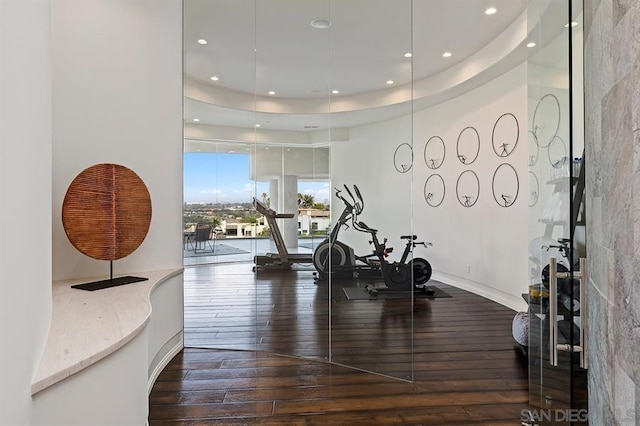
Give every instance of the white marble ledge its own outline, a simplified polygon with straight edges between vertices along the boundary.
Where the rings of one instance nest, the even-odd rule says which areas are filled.
[[[144,329],[150,318],[151,312],[150,294],[156,286],[174,276],[181,274],[184,269],[180,269],[137,273],[131,275],[149,278],[149,280],[131,284],[94,291],[72,289],[71,285],[99,280],[105,278],[59,281],[53,282],[52,295],[52,317],[49,331],[40,363],[31,386],[32,395],[78,372],[123,347]]]

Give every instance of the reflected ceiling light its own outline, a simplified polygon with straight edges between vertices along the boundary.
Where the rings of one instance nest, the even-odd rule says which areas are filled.
[[[530,48],[536,46],[536,43],[535,42],[531,42],[527,44],[527,47]]]
[[[219,79],[219,77],[217,76],[212,76],[211,79],[213,81],[218,81]]]
[[[195,118],[191,121],[195,122],[199,122],[200,120],[197,118]]]
[[[259,124],[255,124],[256,129],[257,128],[261,127],[261,125]]]
[[[570,23],[571,27],[575,27],[578,26],[578,22],[574,21]],[[564,25],[566,29],[567,28],[569,27],[569,24],[566,24]]]
[[[408,52],[404,54],[405,59],[406,58],[410,58],[412,57],[412,53],[410,52]]]
[[[275,91],[269,91],[268,94],[271,95],[275,95]]]
[[[317,29],[326,29],[330,27],[331,25],[331,21],[327,19],[322,18],[318,18],[311,21],[311,26]]]
[[[485,12],[486,15],[492,15],[496,13],[497,11],[497,9],[493,7],[491,7],[485,10]]]
[[[207,40],[203,39],[199,39],[198,38],[197,43],[201,45],[205,45],[207,44]]]
[[[450,52],[444,52],[442,56],[445,58],[448,58],[452,56],[452,53]]]
[[[390,80],[386,81],[387,86],[388,85],[390,85],[394,84],[394,81],[393,80]]]
[[[332,92],[330,93],[334,94],[338,94],[341,92],[338,90],[332,90]]]

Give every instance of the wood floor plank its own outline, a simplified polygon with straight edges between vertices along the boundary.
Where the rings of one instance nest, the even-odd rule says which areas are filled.
[[[185,268],[185,349],[173,359],[159,376],[149,397],[149,425],[397,425],[414,424],[437,425],[518,425],[522,411],[528,407],[528,377],[521,355],[514,349],[510,322],[516,312],[474,294],[446,285],[440,287],[452,297],[439,299],[348,301],[340,286],[354,286],[354,281],[315,283],[309,269],[280,273],[272,271],[253,274],[248,263]],[[392,375],[411,380],[399,380],[387,376]],[[363,372],[369,369],[381,374]]]

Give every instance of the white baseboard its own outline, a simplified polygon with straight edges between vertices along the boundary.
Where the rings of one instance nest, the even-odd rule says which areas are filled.
[[[468,291],[493,301],[518,312],[527,310],[527,303],[520,297],[516,297],[482,284],[465,280],[462,280],[448,274],[434,273],[433,279],[460,289]]]
[[[184,338],[183,331],[181,331],[173,337],[159,350],[153,362],[154,362],[158,356],[162,356],[160,360],[157,361],[149,375],[148,384],[148,393],[149,395],[155,382],[162,371],[175,355],[179,353],[184,347]]]

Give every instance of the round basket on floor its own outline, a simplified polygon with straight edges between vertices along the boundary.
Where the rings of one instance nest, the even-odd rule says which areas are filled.
[[[523,346],[528,346],[529,330],[529,317],[528,313],[524,312],[518,312],[514,317],[512,323],[512,334],[514,338],[517,343]]]

